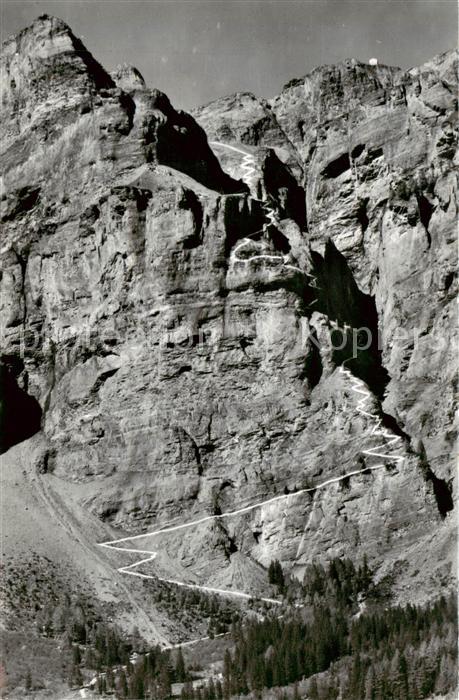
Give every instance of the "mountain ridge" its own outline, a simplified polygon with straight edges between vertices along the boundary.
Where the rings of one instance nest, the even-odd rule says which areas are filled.
[[[39,479],[74,515],[92,563],[80,575],[96,598],[101,594],[97,544],[81,521],[84,513],[113,539],[139,535],[163,522],[236,510],[238,504],[306,490],[330,478],[341,482],[285,507],[277,503],[227,525],[210,522],[193,534],[167,538],[162,566],[180,580],[261,593],[261,581],[274,558],[293,576],[301,577],[311,562],[366,555],[380,578],[393,575],[395,601],[425,601],[454,584],[453,432],[454,384],[455,185],[454,52],[448,52],[408,71],[350,60],[317,69],[285,86],[279,95],[266,101],[246,92],[220,98],[186,113],[174,108],[164,93],[146,86],[137,68],[121,66],[109,74],[82,46],[65,23],[45,15],[7,43],[2,68],[3,227],[1,296],[2,370],[8,379],[1,409],[9,470],[26,459],[28,479]],[[375,472],[370,450],[378,444],[371,418],[362,414],[352,393],[352,377],[363,383],[391,441],[397,438],[404,467]],[[177,641],[173,627],[135,581],[133,597],[148,619],[160,615],[166,629],[141,624],[146,638]],[[40,435],[18,434],[26,400],[40,408]],[[16,527],[11,513],[7,558],[16,559],[16,539],[34,537]],[[125,628],[132,628],[133,616],[121,598],[116,602]],[[124,555],[109,553],[113,569],[129,566]]]

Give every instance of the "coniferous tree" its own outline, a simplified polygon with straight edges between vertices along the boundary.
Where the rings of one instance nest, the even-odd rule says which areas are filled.
[[[97,681],[96,686],[97,684],[97,690],[100,695],[104,695],[106,692],[106,685],[104,676],[100,675],[97,676]]]
[[[268,580],[270,584],[277,586],[280,592],[283,592],[284,588],[285,582],[284,576],[281,564],[278,560],[272,560],[268,568]]]
[[[399,658],[399,664],[398,668],[400,689],[399,694],[401,700],[410,700],[409,693],[409,689],[408,666],[407,661],[405,656],[402,651]]]
[[[136,668],[133,674],[130,679],[129,690],[129,697],[135,700],[143,700],[145,697],[145,687],[143,673],[141,668]],[[166,696],[161,695],[162,698]]]
[[[185,682],[186,678],[185,664],[182,651],[180,647],[179,648],[177,654],[176,662],[175,667],[175,679],[179,682]]]
[[[216,693],[215,684],[213,678],[210,678],[208,685],[208,700],[216,700]]]
[[[115,685],[113,672],[111,668],[107,668],[106,675],[105,675],[107,691],[113,689]]]
[[[117,685],[117,690],[119,697],[123,699],[128,697],[129,691],[127,679],[124,669],[121,669],[119,675]]]
[[[92,669],[96,668],[96,658],[93,646],[92,645],[88,645],[85,650],[83,660],[83,664],[85,668]]]
[[[165,698],[169,697],[171,693],[171,681],[170,672],[167,664],[163,664],[159,674],[159,689],[160,697]]]
[[[227,648],[224,655],[223,680],[223,697],[225,700],[229,700],[231,695],[232,687],[232,663],[231,654]]]
[[[81,655],[80,651],[79,646],[77,643],[73,648],[73,664],[78,666],[81,662]]]

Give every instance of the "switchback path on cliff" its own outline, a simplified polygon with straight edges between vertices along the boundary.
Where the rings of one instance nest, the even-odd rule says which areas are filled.
[[[402,438],[382,428],[382,420],[377,414],[371,413],[365,409],[366,402],[371,399],[371,394],[366,388],[365,384],[342,365],[339,371],[350,379],[352,386],[352,390],[361,397],[358,402],[356,408],[359,413],[374,420],[375,424],[371,432],[371,436],[380,436],[384,438],[385,442],[368,450],[362,450],[362,454],[374,457],[378,457],[396,462],[400,464],[404,461],[405,457],[401,455],[396,455],[378,451],[378,450],[397,445],[402,441]]]
[[[314,276],[287,262],[289,256],[285,255],[257,254],[252,255],[247,258],[242,258],[237,255],[238,251],[252,243],[249,236],[245,236],[232,252],[233,258],[239,262],[247,263],[256,259],[263,259],[278,260],[284,267],[301,273],[315,280]],[[255,186],[256,174],[256,164],[254,155],[240,148],[217,141],[210,141],[209,145],[222,147],[233,151],[244,156],[241,167],[244,171],[243,180],[248,184],[251,191]],[[255,201],[260,202],[270,225],[276,226],[279,222],[275,210],[268,201],[259,198],[251,194],[251,198]],[[252,237],[264,231],[265,227],[264,228],[249,235]]]
[[[223,589],[176,580],[143,573],[135,570],[139,566],[149,563],[155,560],[158,554],[157,550],[149,549],[129,548],[120,545],[126,542],[130,542],[141,539],[151,538],[197,526],[202,523],[215,521],[233,517],[261,508],[269,504],[298,497],[306,493],[311,493],[335,483],[360,475],[385,468],[387,464],[383,463],[361,469],[350,471],[343,475],[329,479],[312,487],[302,489],[292,493],[279,495],[235,510],[220,514],[205,516],[189,522],[172,525],[168,524],[154,531],[99,543],[99,546],[128,553],[147,554],[148,556],[138,560],[132,564],[118,568],[118,572],[146,579],[157,580],[183,587],[226,596],[233,596],[250,600],[259,600],[276,605],[283,605],[282,601],[275,599],[256,596],[242,591]],[[390,460],[395,458],[391,455],[386,455]]]
[[[357,411],[376,422],[368,436],[380,436],[389,441],[367,450],[362,450],[362,453],[372,457],[379,457],[387,461],[358,470],[353,470],[339,476],[328,479],[314,486],[296,491],[292,493],[275,496],[235,510],[220,514],[205,516],[189,522],[176,524],[169,523],[154,531],[103,542],[99,543],[99,546],[123,552],[149,555],[136,561],[132,564],[120,567],[116,569],[121,573],[145,579],[156,580],[186,588],[194,589],[225,596],[232,596],[249,600],[258,600],[275,605],[282,605],[282,601],[270,598],[255,596],[242,591],[217,588],[143,573],[135,570],[140,566],[153,562],[158,555],[158,551],[153,549],[143,549],[120,546],[124,543],[158,536],[179,531],[199,525],[206,522],[211,522],[230,518],[253,511],[275,502],[295,498],[307,493],[313,493],[332,484],[341,482],[350,478],[386,468],[388,463],[403,462],[404,457],[381,451],[383,447],[395,445],[401,438],[381,429],[381,419],[377,415],[366,410],[365,403],[372,397],[363,382],[355,378],[349,370],[340,367],[340,372],[348,377],[352,383],[352,389],[359,397]],[[188,645],[201,640],[191,640]]]
[[[350,471],[342,475],[328,479],[316,485],[287,494],[278,495],[226,513],[205,516],[189,522],[176,524],[169,523],[154,531],[98,543],[102,547],[123,552],[148,555],[131,564],[118,568],[118,572],[144,579],[158,580],[181,587],[193,589],[224,596],[232,596],[248,600],[259,600],[279,607],[283,602],[273,598],[254,596],[243,591],[217,588],[158,576],[137,571],[138,567],[153,562],[158,554],[158,550],[150,549],[142,549],[120,546],[126,543],[176,532],[202,524],[234,517],[262,508],[269,504],[298,497],[307,493],[311,493],[356,476],[387,468],[388,464],[401,463],[406,459],[400,455],[395,455],[382,450],[397,445],[402,438],[383,429],[381,419],[378,415],[367,410],[367,402],[371,400],[371,395],[363,381],[357,378],[343,364],[339,371],[351,381],[351,388],[358,398],[356,411],[375,422],[368,437],[380,436],[384,439],[384,443],[361,452],[370,457],[378,457],[386,461],[358,470]],[[218,142],[211,142],[211,144],[227,148],[243,155],[243,167],[245,171],[245,181],[252,187],[256,175],[255,171],[256,167],[254,156],[239,148]],[[236,252],[252,241],[246,238],[234,249],[233,254],[237,260],[247,262],[256,258],[271,258],[280,259],[285,264],[285,256],[255,255],[245,259],[238,258]],[[271,224],[275,225],[277,221],[276,214],[271,205],[263,200],[257,199],[262,205]],[[208,638],[204,637],[195,640],[168,646],[171,648],[193,644]],[[316,281],[314,276],[290,265],[285,265],[305,274]],[[337,322],[332,325],[337,328]]]

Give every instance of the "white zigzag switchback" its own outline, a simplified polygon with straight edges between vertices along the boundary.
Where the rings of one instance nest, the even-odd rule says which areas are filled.
[[[378,415],[370,412],[365,409],[365,405],[371,397],[371,395],[363,381],[357,378],[347,369],[341,366],[340,373],[344,374],[351,380],[352,384],[351,389],[360,397],[357,404],[357,410],[360,414],[372,419],[375,423],[371,431],[371,435],[379,436],[383,438],[385,442],[370,449],[361,452],[369,456],[384,458],[401,464],[404,461],[405,457],[384,452],[379,452],[380,449],[390,447],[400,442],[402,438],[391,433],[382,428],[382,421]]]
[[[210,145],[223,147],[243,155],[241,167],[243,171],[243,179],[252,191],[255,186],[257,176],[255,159],[253,155],[237,147],[217,141],[212,141]],[[237,254],[238,251],[251,243],[249,237],[245,237],[236,247],[232,252],[234,259],[240,262],[247,263],[255,259],[265,259],[280,260],[285,267],[299,272],[313,279],[311,286],[317,287],[315,276],[302,270],[299,268],[286,262],[288,255],[279,255],[257,254],[251,256],[247,258],[240,258]],[[265,213],[266,217],[271,225],[276,226],[279,224],[275,210],[270,203],[255,196],[250,197],[255,201],[260,202]],[[257,235],[261,231],[255,231],[251,236]]]
[[[233,517],[249,512],[275,502],[298,497],[303,494],[312,492],[355,476],[378,470],[386,467],[385,462],[362,469],[351,471],[343,475],[329,479],[313,487],[302,489],[290,494],[284,494],[241,508],[221,514],[205,516],[190,522],[176,524],[170,523],[154,531],[99,543],[101,547],[123,552],[149,555],[131,564],[118,568],[118,572],[144,579],[158,580],[181,587],[200,590],[209,593],[246,599],[256,599],[274,605],[282,605],[281,601],[271,598],[254,596],[242,591],[222,589],[146,574],[136,570],[140,566],[153,562],[158,554],[158,550],[132,548],[121,546],[125,543],[141,539],[151,538],[197,526],[202,523],[215,521]],[[363,382],[355,378],[349,370],[341,366],[339,371],[352,380],[352,390],[363,397],[358,400],[357,410],[362,414],[375,420],[375,425],[372,430],[371,435],[380,435],[390,442],[384,444],[394,444],[401,439],[381,429],[381,421],[378,416],[365,410],[364,406],[370,395]],[[251,187],[255,178],[255,164],[253,156],[238,148],[214,141],[214,145],[219,145],[244,155],[243,165],[246,181]],[[404,457],[378,452],[382,445],[363,451],[369,456],[380,457],[399,462],[403,461]],[[272,207],[264,201],[263,206],[271,223],[276,224],[276,215]],[[203,637],[191,641],[169,646],[171,648],[193,644],[209,638]],[[284,259],[283,256],[256,255],[248,260],[258,257]],[[250,242],[248,238],[243,240],[233,253]],[[314,275],[307,275],[315,281],[311,286],[317,287]],[[303,272],[291,265],[286,266]],[[334,327],[339,326],[335,322]]]
[[[101,547],[118,551],[139,554],[147,554],[148,556],[137,560],[132,564],[117,568],[119,572],[144,579],[156,580],[186,588],[201,590],[207,593],[213,593],[225,596],[232,596],[249,600],[253,599],[276,605],[282,605],[281,601],[270,598],[254,596],[242,591],[223,589],[186,582],[143,573],[135,570],[140,566],[154,561],[158,554],[158,550],[132,548],[120,546],[124,543],[153,537],[190,528],[203,523],[226,519],[249,512],[275,502],[295,498],[303,494],[312,492],[347,479],[386,467],[385,462],[362,469],[351,471],[343,475],[329,479],[315,486],[299,490],[293,493],[276,496],[239,509],[221,514],[205,516],[190,522],[177,524],[169,523],[158,530],[99,543]],[[340,372],[344,373],[354,382],[353,389],[356,393],[364,394],[364,398],[359,399],[358,408],[359,412],[375,419],[377,424],[372,430],[372,434],[381,434],[385,437],[392,437],[379,429],[381,423],[379,418],[363,409],[364,403],[370,395],[368,391],[360,389],[363,383],[355,379],[349,371],[341,367]],[[370,456],[386,457],[392,461],[400,461],[404,458],[378,452],[379,446],[363,452]],[[170,645],[170,648],[193,644],[209,638],[203,637],[182,644]],[[391,442],[395,442],[398,438],[391,438]]]
[[[199,525],[205,522],[221,520],[246,513],[278,501],[295,498],[305,493],[312,492],[343,480],[383,468],[386,464],[380,464],[374,466],[352,471],[338,477],[331,478],[315,486],[299,490],[289,494],[284,494],[267,499],[248,506],[221,514],[205,516],[191,522],[175,524],[169,523],[159,529],[154,531],[99,543],[99,546],[124,552],[140,554],[148,554],[148,556],[137,561],[132,564],[118,568],[119,572],[145,579],[157,580],[183,587],[201,590],[226,596],[233,596],[246,599],[254,599],[277,605],[282,605],[281,601],[275,599],[256,596],[240,591],[210,587],[156,576],[134,570],[144,564],[152,562],[158,556],[158,551],[118,546],[123,543],[141,539],[152,538],[160,535],[178,531]]]

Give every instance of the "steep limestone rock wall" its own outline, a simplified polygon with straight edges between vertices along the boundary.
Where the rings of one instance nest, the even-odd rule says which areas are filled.
[[[302,174],[302,165],[295,146],[290,140],[289,136],[283,129],[269,102],[258,98],[251,93],[236,93],[216,100],[204,106],[196,108],[191,112],[198,122],[202,125],[211,141],[234,142],[258,147],[267,146],[274,148],[279,158],[290,167],[295,174],[300,178]],[[232,165],[238,162],[229,151],[218,153],[229,172]]]
[[[431,465],[444,478],[451,479],[453,439],[450,427],[454,402],[455,345],[453,303],[456,262],[454,246],[457,209],[454,160],[457,131],[454,114],[457,108],[457,54],[453,52],[435,58],[424,66],[404,74],[393,69],[345,63],[337,69],[323,69],[286,88],[273,102],[273,110],[292,140],[297,143],[307,162],[307,199],[308,225],[313,247],[320,250],[328,236],[346,258],[361,289],[375,297],[380,323],[383,361],[392,379],[387,389],[386,406],[407,433],[412,436],[416,449],[423,442]],[[301,142],[292,122],[288,118],[290,102],[309,116],[306,141]],[[314,99],[314,87],[320,76],[319,99]]]
[[[223,512],[285,494],[286,498],[221,523],[212,522],[162,542],[161,567],[178,578],[256,591],[265,575],[264,568],[274,556],[299,575],[308,562],[343,554],[357,559],[365,553],[385,574],[398,562],[401,597],[409,596],[408,575],[419,597],[428,594],[436,577],[448,584],[451,572],[448,562],[435,562],[427,575],[419,565],[426,552],[447,545],[452,518],[438,507],[438,478],[449,493],[446,425],[449,402],[437,409],[434,402],[445,396],[452,372],[428,357],[423,344],[413,351],[413,367],[400,364],[401,345],[394,345],[394,329],[412,319],[445,328],[446,299],[453,291],[451,276],[438,287],[419,288],[417,279],[444,270],[449,253],[439,232],[452,215],[450,143],[443,129],[450,107],[433,123],[422,113],[422,148],[405,130],[419,118],[409,115],[410,91],[419,80],[429,92],[429,105],[439,101],[429,70],[402,76],[407,86],[394,89],[401,71],[357,65],[324,70],[286,89],[270,106],[246,95],[217,102],[214,126],[211,105],[196,112],[211,139],[221,142],[211,150],[203,129],[190,116],[175,110],[163,93],[146,88],[136,72],[124,66],[110,75],[88,56],[63,22],[45,16],[6,46],[4,114],[6,159],[2,250],[2,359],[24,391],[39,404],[46,454],[41,462],[43,475],[67,485],[73,502],[122,532],[139,533],[154,525]],[[372,418],[359,412],[353,385],[329,343],[337,327],[362,325],[370,309],[372,330],[379,324],[384,346],[365,350],[353,371],[368,383],[374,412],[393,419],[386,429],[402,438],[396,452],[406,458],[402,467],[369,471],[306,495],[296,491],[378,463],[365,452],[379,443]],[[435,184],[402,193],[390,194],[389,182],[409,150],[411,159],[404,166],[412,179],[431,172]],[[254,176],[250,193],[240,153],[229,156],[224,143],[239,141],[252,157]],[[291,99],[293,111],[304,112],[308,147],[286,117]],[[407,234],[418,256],[409,263],[395,254]],[[46,94],[35,85],[49,82]],[[380,372],[378,387],[369,381]],[[442,385],[432,374],[442,371]],[[448,348],[442,363],[451,363]]]
[[[368,66],[352,59],[336,66],[326,66],[287,84],[280,95],[270,100],[271,114],[296,150],[303,164],[308,231],[312,249],[322,254],[328,237],[345,258],[361,291],[375,298],[379,322],[382,361],[391,378],[386,391],[385,405],[401,428],[412,437],[413,448],[421,454],[424,448],[430,464],[449,484],[452,474],[455,349],[453,299],[455,294],[457,258],[454,246],[457,211],[455,161],[457,138],[457,52],[448,52],[419,67],[406,72],[387,66]],[[247,134],[252,116],[242,105],[235,105],[233,121],[244,120]],[[215,133],[229,119],[216,107],[212,128]],[[209,129],[212,119],[209,105],[201,116]],[[277,145],[268,135],[264,145]]]

